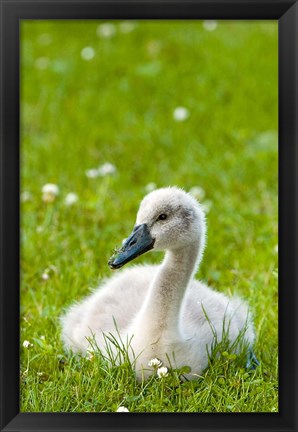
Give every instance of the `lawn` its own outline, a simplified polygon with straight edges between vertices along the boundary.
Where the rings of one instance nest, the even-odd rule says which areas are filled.
[[[268,21],[237,22],[167,21],[108,22],[89,21],[22,21],[21,26],[21,352],[20,376],[21,412],[114,412],[122,405],[133,412],[278,412],[278,379],[277,198],[277,23]],[[85,358],[76,358],[65,353],[61,342],[59,317],[70,304],[83,298],[111,273],[107,263],[116,245],[131,232],[139,202],[149,188],[177,185],[188,191],[194,188],[206,210],[208,225],[208,242],[203,261],[196,277],[228,295],[238,294],[248,301],[255,317],[256,337],[255,351],[261,365],[254,371],[248,371],[238,358],[224,350],[197,381],[180,383],[178,371],[161,380],[156,376],[142,384],[136,383],[128,364],[110,367],[99,354]],[[48,183],[58,185],[59,193],[52,202],[45,202],[41,189]],[[163,255],[151,253],[138,258],[138,262],[159,263]],[[74,193],[78,200],[72,203],[68,193]]]

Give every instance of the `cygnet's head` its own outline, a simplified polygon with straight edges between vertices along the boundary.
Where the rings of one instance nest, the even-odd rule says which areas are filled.
[[[111,268],[119,268],[128,262],[151,249],[160,250],[173,250],[182,248],[195,243],[202,253],[204,248],[206,227],[204,214],[200,206],[193,196],[176,187],[168,187],[156,190],[148,194],[142,201],[136,219],[136,224],[132,233],[126,240],[119,251],[110,259],[109,264]]]

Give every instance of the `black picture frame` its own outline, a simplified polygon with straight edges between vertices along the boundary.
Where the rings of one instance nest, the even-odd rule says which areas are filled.
[[[0,421],[1,431],[61,430],[136,431],[195,431],[231,431],[296,431],[298,398],[297,387],[298,376],[297,351],[297,309],[297,202],[298,76],[298,3],[292,0],[171,0],[167,1],[149,0],[105,0],[66,0],[56,1],[0,0],[1,24],[1,223],[1,302],[1,392]],[[278,20],[279,30],[279,352],[280,356],[279,379],[279,413],[217,414],[189,414],[185,413],[173,414],[141,414],[79,413],[75,414],[59,413],[19,413],[19,257],[20,222],[19,205],[19,181],[20,177],[19,134],[19,26],[21,19],[137,19],[269,19]]]

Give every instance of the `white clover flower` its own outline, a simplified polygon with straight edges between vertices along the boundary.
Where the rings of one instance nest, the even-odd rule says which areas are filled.
[[[42,193],[47,193],[52,194],[57,196],[59,193],[59,188],[56,184],[48,183],[49,184],[45,184],[42,188]]]
[[[49,184],[45,184],[42,188],[42,200],[45,202],[49,203],[54,201],[55,200],[59,193],[59,189],[57,185],[55,184],[47,183]]]
[[[121,32],[125,34],[128,33],[132,32],[135,28],[136,27],[136,23],[133,21],[122,21],[119,26]]]
[[[161,366],[162,366],[162,361],[158,360],[160,359],[155,358],[151,359],[148,363],[148,365],[149,367],[158,368]]]
[[[78,199],[78,195],[74,193],[68,193],[65,198],[65,205],[67,206],[71,206],[77,202],[79,198]]]
[[[122,406],[120,406],[117,410],[116,412],[129,412],[129,411],[126,407]]]
[[[27,340],[26,339],[23,343],[23,347],[27,349],[28,349],[34,345]]]
[[[112,23],[102,23],[104,24],[100,24],[97,28],[96,33],[98,37],[109,38],[113,37],[116,33],[116,26]]]
[[[108,175],[113,174],[116,172],[116,167],[112,164],[108,162],[106,163],[105,163],[98,168],[98,172],[99,176],[104,176]]]
[[[92,168],[94,169],[90,169],[85,172],[86,176],[89,178],[97,178],[99,175],[98,169]]]
[[[213,20],[206,20],[204,21],[203,22],[203,28],[208,31],[214,31],[216,29],[218,25],[217,21]]]
[[[48,68],[50,62],[48,58],[46,57],[40,57],[35,60],[35,67],[41,70],[44,70]]]
[[[44,280],[48,280],[49,278],[49,274],[45,272],[42,274],[42,279]]]
[[[32,197],[31,193],[27,191],[24,191],[21,193],[21,197],[20,195],[21,202],[25,202],[30,201]]]
[[[193,186],[189,191],[190,194],[195,198],[200,201],[204,199],[205,195],[205,193],[204,189],[198,186]]]
[[[145,187],[145,191],[148,193],[151,192],[157,188],[157,185],[153,182],[148,183]]]
[[[104,177],[104,176],[113,174],[117,171],[116,167],[112,164],[108,162],[104,163],[104,164],[97,168],[90,169],[86,171],[86,175],[89,179],[90,178]]]
[[[163,378],[168,376],[168,368],[166,367],[161,367],[157,369],[157,375],[159,378]]]
[[[89,61],[94,58],[95,54],[95,50],[91,47],[89,46],[85,46],[81,51],[81,56],[83,60]]]
[[[173,117],[175,121],[185,121],[189,116],[189,110],[187,108],[183,107],[176,107],[173,113]]]

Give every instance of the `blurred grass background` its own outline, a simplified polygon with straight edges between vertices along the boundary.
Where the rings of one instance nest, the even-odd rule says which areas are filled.
[[[59,316],[68,305],[86,295],[105,277],[111,274],[107,262],[113,249],[131,231],[139,202],[153,182],[157,187],[176,185],[188,190],[199,185],[203,202],[208,210],[208,243],[203,262],[197,276],[218,290],[229,294],[239,294],[248,300],[254,313],[257,333],[256,352],[263,365],[249,378],[249,393],[230,387],[222,403],[214,403],[214,389],[199,399],[198,392],[204,394],[201,380],[194,386],[192,396],[185,396],[182,406],[173,400],[162,406],[153,403],[156,387],[151,388],[151,399],[125,401],[130,409],[136,411],[277,411],[277,122],[277,23],[272,21],[109,21],[21,21],[21,342],[28,339],[34,347],[21,350],[21,403],[23,411],[114,411],[124,397],[119,385],[108,403],[103,396],[107,393],[105,377],[93,364],[84,365],[91,375],[96,372],[102,387],[94,387],[94,394],[102,393],[102,399],[93,397],[91,381],[82,374],[75,378],[74,364],[66,358],[60,340]],[[59,186],[59,195],[53,203],[43,203],[41,189],[47,182]],[[115,174],[90,178],[85,173],[108,162],[116,168]],[[138,258],[139,262],[160,262],[161,254],[153,254]],[[174,112],[177,107],[185,107],[187,115],[181,122],[175,119]],[[77,194],[79,200],[72,206],[66,205],[65,198],[69,192]],[[61,375],[66,369],[69,379],[61,386]],[[225,378],[228,382],[235,375],[227,370]],[[86,401],[86,389],[92,393]]]

